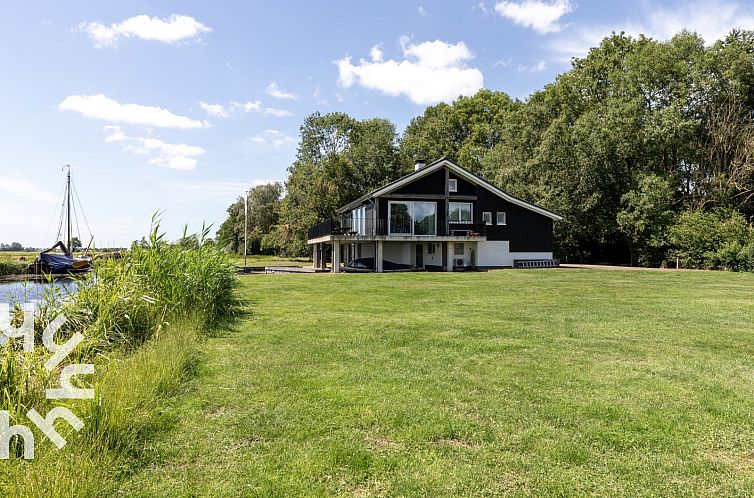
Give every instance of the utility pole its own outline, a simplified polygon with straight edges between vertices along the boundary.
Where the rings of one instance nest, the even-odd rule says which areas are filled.
[[[249,190],[245,191],[244,206],[244,267],[248,266],[247,265],[247,245],[248,223],[248,200]]]

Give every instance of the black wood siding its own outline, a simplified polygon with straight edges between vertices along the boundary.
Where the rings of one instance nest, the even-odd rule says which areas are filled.
[[[552,252],[552,237],[553,223],[552,219],[523,207],[509,202],[501,198],[482,187],[478,187],[476,209],[473,216],[478,222],[482,222],[483,212],[491,212],[493,224],[486,227],[486,231],[488,240],[509,240],[511,252]],[[497,217],[496,213],[500,211],[506,212],[506,225],[496,225]]]
[[[502,199],[485,188],[456,177],[451,173],[449,178],[457,178],[457,192],[449,194],[453,203],[453,196],[476,196],[478,200],[474,201],[473,218],[476,223],[482,223],[482,212],[491,212],[493,224],[486,227],[487,240],[509,240],[510,252],[553,252],[553,219]],[[400,188],[394,194],[411,194],[434,195],[438,199],[417,199],[423,201],[437,202],[438,224],[438,232],[442,232],[447,211],[444,199],[445,191],[445,170],[441,169]],[[388,220],[388,203],[392,195],[388,194],[379,199],[379,219]],[[495,225],[498,211],[506,212],[507,225],[501,226]],[[460,200],[458,202],[471,202]],[[409,200],[404,198],[399,200]]]
[[[403,194],[422,194],[445,195],[445,170],[444,168],[418,179],[402,187],[394,192],[392,193]]]

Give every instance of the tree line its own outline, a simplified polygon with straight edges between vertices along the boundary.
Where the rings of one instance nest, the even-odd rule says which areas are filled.
[[[754,271],[754,40],[754,31],[733,30],[726,38],[708,46],[695,33],[681,32],[667,42],[613,33],[581,59],[573,59],[572,68],[522,102],[498,91],[482,90],[475,95],[431,106],[412,120],[400,137],[387,119],[357,120],[343,113],[313,114],[302,125],[297,155],[285,184],[252,188],[250,203],[254,219],[249,228],[258,250],[288,255],[307,255],[306,230],[313,224],[333,217],[336,208],[412,170],[415,158],[434,160],[445,156],[516,196],[532,201],[565,216],[555,227],[555,254],[564,261],[625,263]],[[243,198],[228,208],[229,217],[218,233],[220,242],[237,252],[243,235]]]

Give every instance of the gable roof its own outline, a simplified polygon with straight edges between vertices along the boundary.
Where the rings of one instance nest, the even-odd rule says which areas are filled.
[[[482,178],[459,166],[448,159],[444,157],[421,169],[413,172],[383,186],[338,209],[337,213],[341,213],[359,206],[369,199],[388,194],[433,172],[445,167],[458,176],[472,183],[480,186],[511,203],[515,204],[557,221],[563,220],[562,216],[537,205],[518,198],[494,186]]]

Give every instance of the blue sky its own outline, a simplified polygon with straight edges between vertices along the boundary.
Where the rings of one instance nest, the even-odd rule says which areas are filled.
[[[358,118],[387,117],[401,130],[428,105],[487,87],[523,99],[568,68],[570,57],[582,55],[612,30],[666,39],[684,27],[699,32],[710,43],[735,27],[754,29],[754,9],[749,3],[732,1],[678,2],[609,2],[561,0],[459,1],[304,2],[208,1],[69,1],[7,2],[0,18],[0,106],[0,241],[39,246],[54,243],[56,219],[51,223],[64,178],[61,166],[69,163],[90,225],[99,246],[122,245],[146,233],[152,212],[165,209],[164,224],[170,237],[178,237],[184,223],[197,230],[204,221],[220,226],[227,207],[247,186],[284,178],[295,153],[298,127],[310,112],[344,111]],[[82,222],[82,238],[89,238]]]

